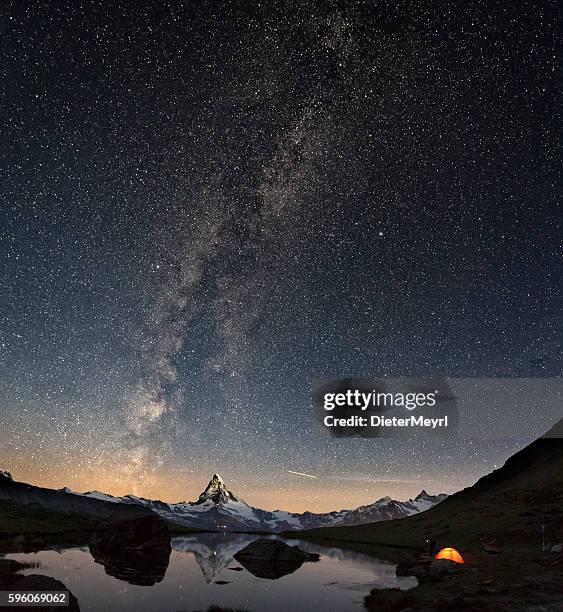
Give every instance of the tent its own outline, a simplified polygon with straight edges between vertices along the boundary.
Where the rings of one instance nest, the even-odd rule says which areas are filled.
[[[460,564],[464,564],[464,561],[461,555],[455,548],[448,547],[442,549],[435,555],[435,559],[446,559]]]

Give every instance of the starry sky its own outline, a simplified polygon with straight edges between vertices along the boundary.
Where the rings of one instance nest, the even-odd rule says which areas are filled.
[[[257,507],[323,511],[366,504],[386,494],[404,500],[422,490],[452,493],[493,469],[539,433],[527,422],[514,422],[513,435],[493,440],[447,440],[414,446],[403,440],[326,439],[318,435],[310,405],[314,379],[349,376],[551,377],[561,375],[560,219],[557,214],[558,149],[557,12],[556,2],[398,1],[245,2],[209,0],[194,2],[4,2],[0,12],[0,372],[0,465],[20,480],[43,486],[135,494],[172,501],[194,499],[217,471],[232,490]]]

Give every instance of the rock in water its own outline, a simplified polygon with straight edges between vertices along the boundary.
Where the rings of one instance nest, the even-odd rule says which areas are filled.
[[[307,553],[296,546],[292,547],[278,540],[261,538],[254,541],[235,554],[234,558],[250,572],[257,577],[272,579],[276,579],[295,571],[306,561],[318,561],[321,557],[315,553]]]
[[[296,546],[292,547],[279,540],[265,538],[261,538],[252,542],[236,554],[234,558],[253,559],[275,561],[319,561],[320,555],[303,551]]]

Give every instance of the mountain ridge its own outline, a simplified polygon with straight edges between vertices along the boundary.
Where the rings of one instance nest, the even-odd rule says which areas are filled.
[[[46,507],[57,510],[65,507],[65,500],[70,507],[76,507],[77,499],[85,500],[77,503],[83,513],[104,516],[112,513],[110,506],[135,508],[156,514],[170,521],[190,528],[239,531],[252,530],[278,531],[308,529],[317,527],[353,525],[405,517],[429,509],[447,497],[444,493],[433,497],[424,490],[413,499],[402,501],[393,500],[388,496],[381,498],[370,504],[351,509],[345,509],[324,513],[315,513],[308,511],[298,513],[281,510],[268,511],[252,506],[229,490],[220,475],[215,473],[196,501],[172,503],[140,497],[134,495],[114,496],[99,491],[75,492],[66,487],[56,490],[46,489],[16,482],[0,473],[0,498],[26,504],[27,499],[20,488],[32,493],[30,503],[41,503],[42,497],[46,496]],[[86,499],[95,504],[92,509],[85,506]],[[131,511],[119,509],[118,514],[126,514]]]

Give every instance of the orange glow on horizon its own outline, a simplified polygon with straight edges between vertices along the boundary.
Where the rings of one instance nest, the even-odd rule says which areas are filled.
[[[173,503],[188,501],[196,501],[207,485],[213,473],[218,472],[223,478],[228,489],[254,507],[270,511],[281,510],[300,513],[307,511],[318,513],[357,508],[362,505],[370,504],[387,495],[397,500],[407,500],[416,496],[424,488],[432,493],[453,492],[452,487],[438,484],[429,484],[429,480],[408,480],[403,476],[379,482],[375,478],[372,483],[367,479],[356,485],[351,477],[338,478],[318,472],[318,480],[281,472],[258,474],[234,472],[211,463],[201,466],[172,465],[168,464],[148,468],[141,464],[133,470],[125,463],[100,459],[71,464],[58,462],[56,456],[46,456],[41,463],[25,461],[21,458],[7,460],[0,451],[0,467],[11,472],[14,480],[45,488],[57,489],[68,487],[74,492],[98,491],[116,496],[131,494],[150,499]]]

